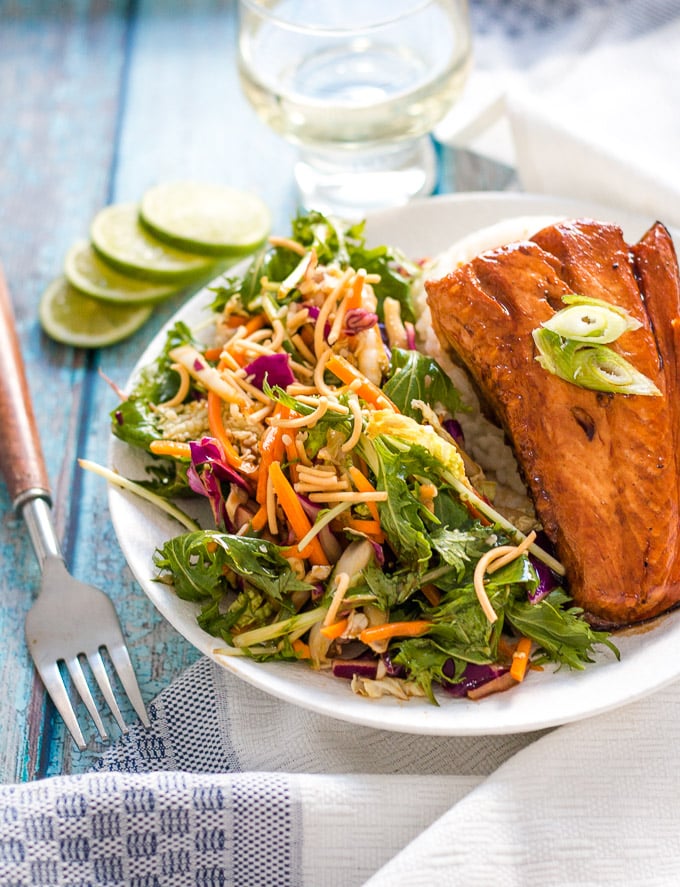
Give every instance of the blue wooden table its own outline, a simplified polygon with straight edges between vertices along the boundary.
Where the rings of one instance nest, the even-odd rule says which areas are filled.
[[[228,184],[258,193],[270,205],[275,230],[287,232],[296,203],[292,182],[293,151],[259,122],[240,93],[235,66],[235,5],[233,0],[59,0],[0,0],[0,255],[11,290],[37,418],[56,502],[56,521],[73,574],[106,589],[116,604],[128,640],[144,697],[148,702],[199,655],[159,616],[138,587],[124,561],[109,518],[105,483],[77,467],[78,456],[106,463],[110,412],[117,400],[101,373],[122,385],[144,344],[178,306],[177,298],[159,308],[143,328],[127,342],[94,353],[76,350],[51,342],[38,327],[37,305],[45,286],[61,272],[65,252],[75,239],[86,237],[93,214],[109,202],[136,201],[147,187],[162,181],[190,178]],[[2,560],[0,610],[0,782],[10,782],[89,769],[102,747],[91,731],[88,749],[81,753],[74,748],[35,675],[24,641],[23,622],[39,584],[39,572],[22,522],[12,514],[7,491],[0,484],[0,556]],[[465,171],[465,156],[455,168],[444,155],[439,189],[451,191]],[[467,172],[482,187],[498,186],[500,181],[469,157]]]

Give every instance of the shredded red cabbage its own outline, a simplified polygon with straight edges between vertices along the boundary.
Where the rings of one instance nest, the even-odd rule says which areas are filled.
[[[378,664],[376,659],[356,659],[352,660],[334,659],[332,666],[332,672],[335,677],[343,678],[351,680],[355,675],[369,679],[375,679],[377,676],[377,670]]]
[[[510,670],[505,666],[487,665],[468,663],[463,671],[460,681],[456,682],[446,680],[442,680],[442,687],[451,695],[457,698],[465,697],[469,691],[491,681]],[[448,678],[453,678],[455,671],[455,666],[452,660],[448,660],[444,665],[442,671]]]
[[[294,375],[289,363],[289,355],[285,353],[277,353],[259,356],[245,367],[246,377],[250,383],[262,391],[265,379],[270,386],[278,386],[284,389],[295,381]]]
[[[457,443],[462,446],[464,445],[464,437],[462,427],[458,421],[452,417],[442,422],[442,426]]]
[[[375,313],[362,308],[355,308],[347,311],[344,319],[343,334],[349,336],[355,335],[374,326],[378,321],[378,317]]]
[[[304,306],[308,312],[308,317],[312,320],[317,320],[320,312],[320,310],[318,306],[311,304],[305,303]],[[330,333],[331,329],[330,323],[326,322],[324,326],[324,338],[328,339],[327,338]]]
[[[384,566],[385,558],[384,550],[382,545],[376,541],[371,539],[370,541],[373,548],[375,558],[377,563],[380,567]]]
[[[402,665],[397,665],[394,663],[388,650],[381,656],[385,669],[386,675],[390,677],[405,678],[407,677],[407,669]]]
[[[306,496],[298,493],[297,497],[304,510],[307,517],[313,522],[315,521],[320,511],[322,506],[313,502]]]
[[[231,532],[226,512],[226,498],[223,491],[222,482],[233,483],[250,492],[246,482],[226,461],[220,444],[215,438],[205,437],[198,441],[190,441],[191,463],[187,471],[187,478],[190,488],[198,494],[206,497],[209,501],[216,525],[223,526]]]
[[[532,555],[529,555],[529,559],[538,574],[539,579],[539,583],[535,590],[529,590],[527,594],[529,602],[533,604],[537,604],[559,585],[558,579],[549,567]]]

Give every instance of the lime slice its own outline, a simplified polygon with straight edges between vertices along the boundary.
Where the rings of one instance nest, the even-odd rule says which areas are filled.
[[[70,285],[65,277],[59,277],[50,284],[44,292],[39,305],[39,319],[44,330],[51,338],[68,345],[84,348],[98,348],[114,344],[135,332],[150,316],[152,308],[146,305],[130,306],[104,302],[84,295]]]
[[[91,243],[100,258],[122,273],[154,282],[182,284],[207,276],[215,264],[215,260],[173,248],[162,243],[141,226],[137,204],[113,204],[103,209],[96,215],[91,227]]]
[[[179,286],[168,284],[155,284],[122,274],[100,259],[89,243],[85,241],[79,241],[72,246],[65,257],[64,273],[69,283],[82,293],[96,299],[123,304],[149,303],[163,300],[178,292]]]
[[[140,205],[141,221],[153,235],[173,246],[208,255],[242,255],[253,251],[263,243],[269,233],[271,222],[270,213],[263,201],[254,194],[223,186],[212,185],[193,181],[182,181],[161,184],[145,192]]]

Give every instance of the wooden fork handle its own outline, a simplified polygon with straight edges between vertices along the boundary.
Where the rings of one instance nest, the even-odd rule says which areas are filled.
[[[3,269],[0,264],[0,469],[8,488],[14,507],[19,508],[26,500],[40,496],[50,500],[49,480],[38,433],[18,338],[10,295]]]

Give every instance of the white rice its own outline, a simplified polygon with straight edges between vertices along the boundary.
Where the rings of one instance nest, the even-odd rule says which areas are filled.
[[[423,351],[433,356],[451,377],[465,404],[471,408],[470,413],[461,413],[457,417],[462,427],[468,453],[483,469],[487,477],[499,484],[494,501],[497,507],[507,507],[527,511],[528,499],[512,450],[506,442],[503,430],[481,415],[479,402],[465,371],[453,363],[434,332],[424,284],[416,294],[416,307],[418,314],[416,332]],[[511,243],[527,239],[542,228],[558,220],[554,217],[527,216],[506,220],[478,231],[455,243],[427,267],[426,279],[438,279],[487,250]]]

